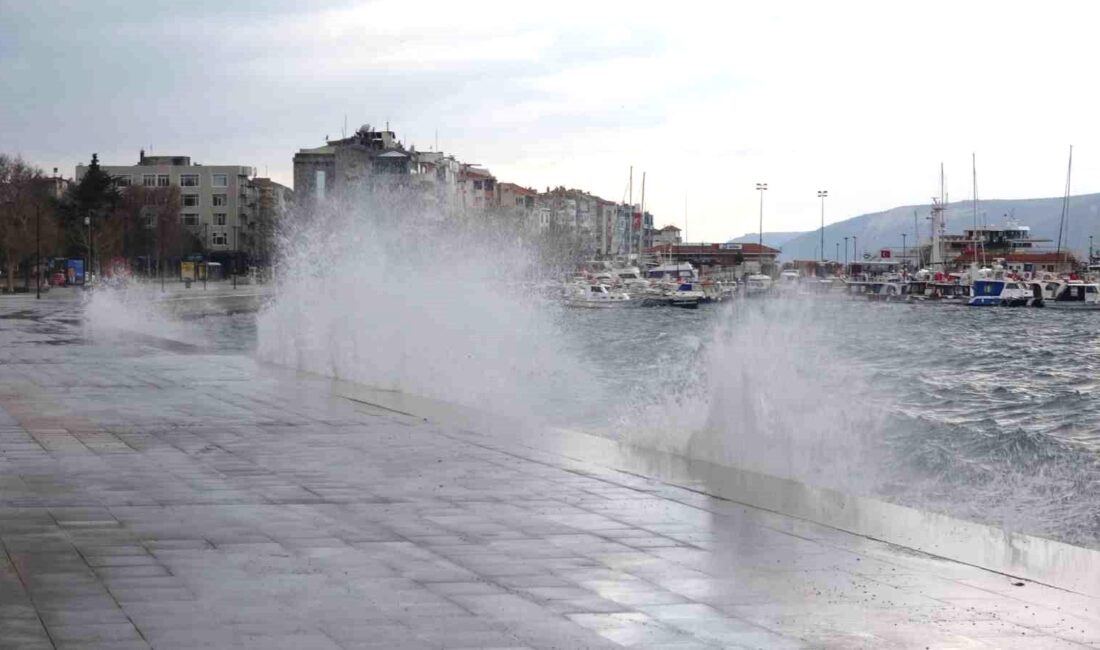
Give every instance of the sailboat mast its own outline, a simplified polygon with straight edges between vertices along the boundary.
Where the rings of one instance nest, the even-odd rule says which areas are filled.
[[[1068,207],[1071,188],[1072,156],[1072,144],[1069,148],[1069,156],[1065,189],[1063,200],[1061,219],[1060,219],[1056,253],[1061,253],[1063,241],[1063,234],[1064,232],[1068,240],[1068,223],[1069,211]]]
[[[633,237],[633,213],[634,215],[632,192],[633,185],[632,184],[633,166],[630,166],[629,179],[628,202],[628,230],[627,253],[627,260],[629,264],[629,261],[633,245],[632,243]]]
[[[641,258],[641,251],[643,247],[644,231],[645,203],[645,190],[646,172],[643,171],[641,191],[641,208],[639,227],[638,258]]]

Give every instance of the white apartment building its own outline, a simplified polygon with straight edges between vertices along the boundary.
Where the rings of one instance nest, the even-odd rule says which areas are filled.
[[[116,179],[119,187],[137,186],[154,187],[178,186],[180,191],[180,217],[182,224],[202,239],[210,251],[241,251],[244,247],[241,240],[257,210],[256,191],[249,179],[255,174],[253,167],[230,165],[207,165],[193,164],[188,156],[147,156],[141,151],[138,164],[130,166],[100,166],[103,171]],[[80,181],[88,170],[87,164],[76,166],[76,181]]]

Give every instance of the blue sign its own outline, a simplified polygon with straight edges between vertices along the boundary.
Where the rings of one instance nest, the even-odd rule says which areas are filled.
[[[66,283],[71,285],[74,284],[83,284],[85,280],[84,271],[84,259],[68,259],[66,262]]]

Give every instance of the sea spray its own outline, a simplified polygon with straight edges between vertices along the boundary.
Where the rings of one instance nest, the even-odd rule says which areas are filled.
[[[791,297],[755,300],[740,300],[722,307],[707,338],[676,372],[678,378],[663,377],[656,384],[681,386],[681,390],[658,392],[620,419],[630,443],[862,494],[871,491],[876,482],[882,434],[890,412],[865,382],[864,371],[830,345],[830,329],[837,326],[819,300]]]
[[[390,193],[377,192],[359,197],[354,203],[332,204],[307,216],[283,233],[276,296],[258,318],[258,354],[263,359],[342,379],[470,405],[506,415],[547,418],[569,410],[572,402],[601,390],[584,363],[564,344],[552,312],[555,308],[532,291],[537,253],[515,224],[469,219]]]

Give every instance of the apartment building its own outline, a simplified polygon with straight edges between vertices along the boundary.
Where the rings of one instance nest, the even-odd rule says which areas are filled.
[[[180,192],[180,218],[183,225],[197,235],[210,251],[235,252],[243,249],[241,233],[247,232],[256,210],[256,191],[249,178],[254,175],[253,167],[234,165],[203,165],[192,162],[190,156],[148,156],[142,149],[136,166],[100,165],[103,171],[116,179],[117,185],[121,188],[132,186],[157,187],[178,187]],[[78,183],[87,172],[89,166],[81,164],[76,167],[75,179]]]

